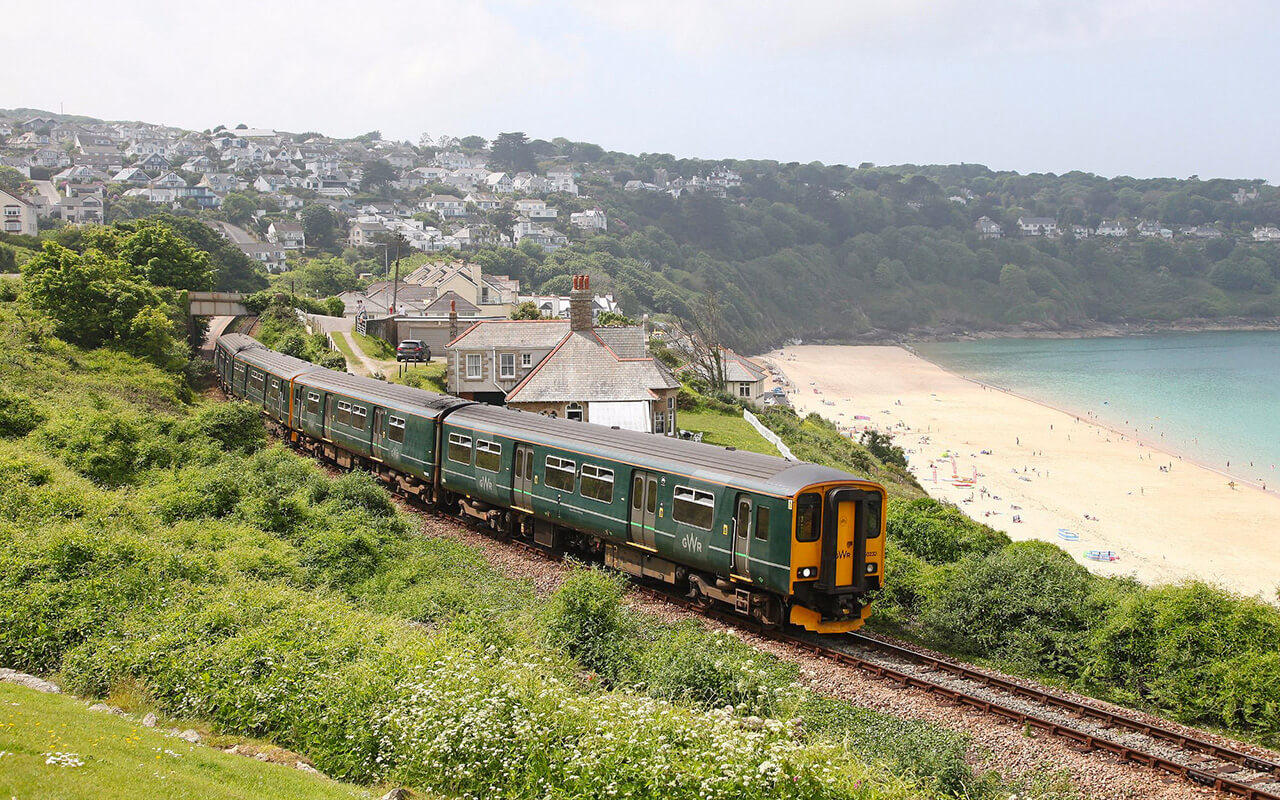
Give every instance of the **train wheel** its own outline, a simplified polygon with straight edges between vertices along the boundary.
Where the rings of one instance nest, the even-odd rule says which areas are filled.
[[[697,575],[689,577],[689,590],[686,597],[695,604],[703,608],[709,608],[712,604],[712,600],[704,591],[701,579]]]

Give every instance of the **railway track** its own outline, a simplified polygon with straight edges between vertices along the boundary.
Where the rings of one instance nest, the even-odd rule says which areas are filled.
[[[718,608],[704,606],[672,592],[634,581],[632,586],[645,595],[790,646],[835,663],[938,696],[960,705],[1072,742],[1079,750],[1105,753],[1245,800],[1280,800],[1280,764],[1139,718],[1096,706],[1041,687],[1031,686],[987,673],[962,663],[864,634],[825,638],[764,627],[755,621]],[[559,556],[541,547],[500,535],[471,518],[445,513],[402,493],[395,492],[417,511],[458,524],[542,558],[559,561]]]

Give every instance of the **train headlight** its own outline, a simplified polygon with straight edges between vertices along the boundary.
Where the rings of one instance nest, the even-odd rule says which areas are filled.
[[[877,569],[877,565],[874,563],[867,563],[865,566],[865,572],[869,574],[875,573]]]
[[[799,578],[813,578],[817,576],[817,567],[803,567],[798,570],[797,574]]]

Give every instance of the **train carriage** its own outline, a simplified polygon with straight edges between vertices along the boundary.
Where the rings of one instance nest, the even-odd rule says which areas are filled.
[[[689,585],[693,594],[726,602],[767,622],[792,621],[818,631],[848,630],[862,624],[868,591],[878,587],[883,570],[883,549],[880,545],[884,491],[874,482],[857,480],[838,470],[757,454],[475,404],[452,412],[442,425],[441,484],[470,515],[511,525],[508,509],[517,513],[541,543],[556,546],[558,536],[574,531],[600,537],[606,563],[631,573]]]
[[[324,370],[307,374],[295,383],[295,429],[312,438],[327,455],[345,466],[352,466],[351,455],[369,459],[373,470],[383,474],[402,473],[415,494],[424,495],[434,482],[437,422],[441,414],[468,401],[362,377]]]
[[[302,448],[348,467],[364,467],[404,490],[486,521],[494,529],[527,536],[548,547],[576,547],[601,555],[606,564],[626,572],[680,585],[696,598],[722,601],[771,625],[789,621],[820,633],[857,629],[869,612],[869,594],[880,587],[884,568],[883,530],[884,490],[879,485],[830,468],[726,448],[515,411],[327,370],[263,348],[251,339],[235,334],[221,337],[215,349],[215,368],[227,392],[261,406],[270,426]]]

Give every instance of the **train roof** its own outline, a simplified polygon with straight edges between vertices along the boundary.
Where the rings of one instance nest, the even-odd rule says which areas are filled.
[[[316,370],[301,377],[296,381],[302,385],[364,399],[380,405],[386,405],[421,416],[433,419],[448,409],[473,403],[450,395],[443,395],[415,388],[329,370]]]
[[[216,344],[218,348],[223,349],[233,354],[249,348],[264,348],[263,344],[252,337],[242,334],[234,334],[224,334],[218,337]]]
[[[560,446],[609,459],[664,471],[683,473],[700,480],[761,490],[787,497],[814,483],[857,479],[848,473],[828,467],[751,452],[641,432],[624,430],[481,404],[474,404],[451,412],[445,424],[477,428],[520,440]]]
[[[324,369],[316,365],[301,359],[283,354],[265,347],[257,348],[248,347],[236,353],[236,358],[285,379],[292,379],[307,373]]]

